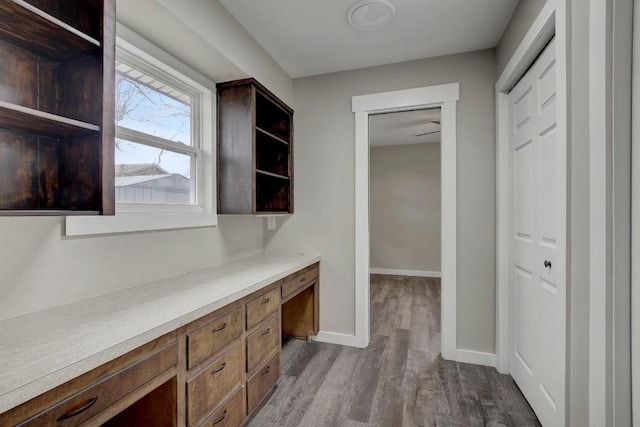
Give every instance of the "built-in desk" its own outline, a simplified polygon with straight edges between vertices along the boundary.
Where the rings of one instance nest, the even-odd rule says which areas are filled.
[[[199,425],[238,426],[259,406],[280,376],[281,333],[307,339],[318,331],[319,256],[266,256],[260,255],[84,301],[0,322],[0,425],[151,425],[161,420],[163,425]]]

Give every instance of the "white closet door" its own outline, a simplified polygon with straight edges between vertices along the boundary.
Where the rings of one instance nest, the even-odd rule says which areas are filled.
[[[565,221],[561,217],[566,214],[566,197],[561,191],[567,168],[562,164],[564,144],[559,142],[556,130],[557,119],[556,90],[556,60],[555,43],[553,39],[509,95],[511,135],[510,141],[512,189],[512,261],[510,267],[510,326],[511,342],[509,366],[513,377],[544,426],[561,426],[564,421],[566,310],[566,287],[565,278],[566,260],[563,253],[566,243]]]

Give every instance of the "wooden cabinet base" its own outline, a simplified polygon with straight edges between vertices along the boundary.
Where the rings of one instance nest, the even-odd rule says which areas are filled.
[[[254,292],[102,365],[0,415],[0,426],[127,426],[194,427],[198,426],[237,427],[243,424],[269,396],[281,375],[281,334],[306,339],[317,332],[318,322],[319,272],[317,263],[267,285]]]

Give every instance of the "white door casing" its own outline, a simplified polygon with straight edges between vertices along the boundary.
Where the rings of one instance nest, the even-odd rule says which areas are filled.
[[[356,330],[355,346],[366,347],[369,343],[369,258],[370,254],[369,241],[369,134],[368,129],[369,115],[377,113],[441,107],[442,111],[442,138],[441,143],[442,185],[442,256],[441,267],[442,273],[441,326],[442,356],[447,359],[491,365],[495,365],[495,356],[482,354],[478,355],[459,351],[456,346],[456,261],[457,257],[456,168],[456,104],[459,99],[459,83],[450,83],[441,85],[356,96],[352,97],[352,110],[355,114],[355,311]]]
[[[556,93],[556,42],[552,40],[540,56],[509,94],[510,115],[509,120],[510,127],[511,217],[512,254],[509,273],[510,293],[509,316],[511,320],[509,362],[510,372],[544,426],[560,426],[564,424],[564,405],[566,333],[566,230],[562,228],[566,217],[566,196],[562,191],[566,182],[566,147],[557,131],[558,113]]]

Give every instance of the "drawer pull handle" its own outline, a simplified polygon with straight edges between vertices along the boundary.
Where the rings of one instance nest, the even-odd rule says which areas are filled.
[[[222,417],[212,423],[212,425],[216,425],[220,423],[225,419],[227,414],[227,410],[226,409],[223,413]]]
[[[224,322],[226,323],[222,323],[224,324],[218,328],[212,330],[212,333],[216,333],[221,331],[225,329],[227,325],[227,322]]]
[[[98,396],[97,396],[90,399],[83,405],[79,408],[71,411],[60,416],[57,420],[57,422],[60,422],[76,416],[82,413],[87,410],[92,406],[95,404],[98,399]]]
[[[265,336],[269,334],[270,332],[270,328],[266,328],[268,329],[260,335]]]
[[[262,304],[266,304],[270,302],[270,298],[266,298],[260,303]]]
[[[212,375],[216,374],[220,372],[225,369],[226,365],[226,362],[224,362],[221,367],[211,372]]]
[[[262,376],[267,375],[270,371],[270,366],[267,366],[261,374]]]
[[[306,277],[302,277],[300,280],[300,282],[305,282],[306,281]]]

